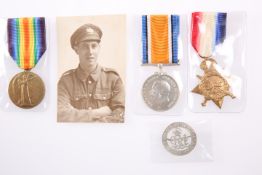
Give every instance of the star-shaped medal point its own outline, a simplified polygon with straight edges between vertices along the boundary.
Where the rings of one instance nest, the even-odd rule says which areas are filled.
[[[201,63],[200,67],[204,72],[203,76],[198,75],[196,76],[200,79],[200,83],[191,91],[194,93],[200,94],[200,95],[204,96],[204,101],[202,102],[202,106],[206,106],[206,103],[210,100],[212,100],[220,109],[222,108],[223,100],[225,96],[230,96],[232,99],[236,97],[229,91],[230,87],[226,79],[216,70],[214,66],[215,60],[211,59],[206,59]],[[208,62],[212,63],[208,66],[207,62]]]

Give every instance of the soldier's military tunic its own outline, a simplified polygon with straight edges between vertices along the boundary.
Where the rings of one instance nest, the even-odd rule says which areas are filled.
[[[115,70],[109,68],[105,68],[97,66],[96,70],[89,75],[85,75],[84,71],[80,67],[70,70],[63,74],[58,84],[58,120],[66,122],[72,121],[76,121],[77,116],[80,115],[81,110],[89,110],[96,109],[101,107],[108,106],[112,111],[112,115],[108,118],[112,117],[112,120],[119,122],[123,122],[123,117],[125,106],[124,87],[121,78]],[[92,121],[92,117],[91,115],[90,121]]]

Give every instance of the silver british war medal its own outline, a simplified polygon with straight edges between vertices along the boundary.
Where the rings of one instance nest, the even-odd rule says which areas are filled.
[[[163,70],[163,66],[178,65],[179,62],[178,57],[178,47],[179,25],[179,16],[175,15],[167,16],[169,15],[142,15],[142,36],[143,52],[142,65],[156,66],[160,69],[151,76],[144,82],[142,90],[142,94],[144,101],[148,107],[156,111],[164,111],[168,110],[173,107],[176,103],[178,99],[179,95],[179,88],[177,83],[174,78],[166,74]]]

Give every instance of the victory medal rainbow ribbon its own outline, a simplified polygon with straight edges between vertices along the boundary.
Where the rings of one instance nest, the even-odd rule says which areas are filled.
[[[8,32],[8,49],[10,54],[12,58],[17,64],[19,67],[25,70],[29,70],[33,68],[38,62],[39,61],[46,50],[46,37],[45,22],[45,18],[41,17],[34,17],[32,18],[16,18],[8,19],[8,24],[7,28]]]

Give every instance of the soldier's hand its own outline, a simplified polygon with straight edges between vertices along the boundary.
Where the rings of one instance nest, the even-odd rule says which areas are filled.
[[[88,110],[81,109],[83,110],[79,110],[78,113],[78,115],[76,121],[81,122],[90,122],[90,118],[91,120],[90,115]]]
[[[111,115],[112,111],[111,110],[108,106],[106,106],[96,109],[90,110],[90,117],[91,115],[95,117],[100,117],[107,116]]]
[[[92,122],[90,121],[97,122],[106,122],[110,119],[112,119],[112,113],[111,109],[107,106],[102,107],[97,109],[87,110],[79,110],[78,117],[77,121],[82,122]]]

